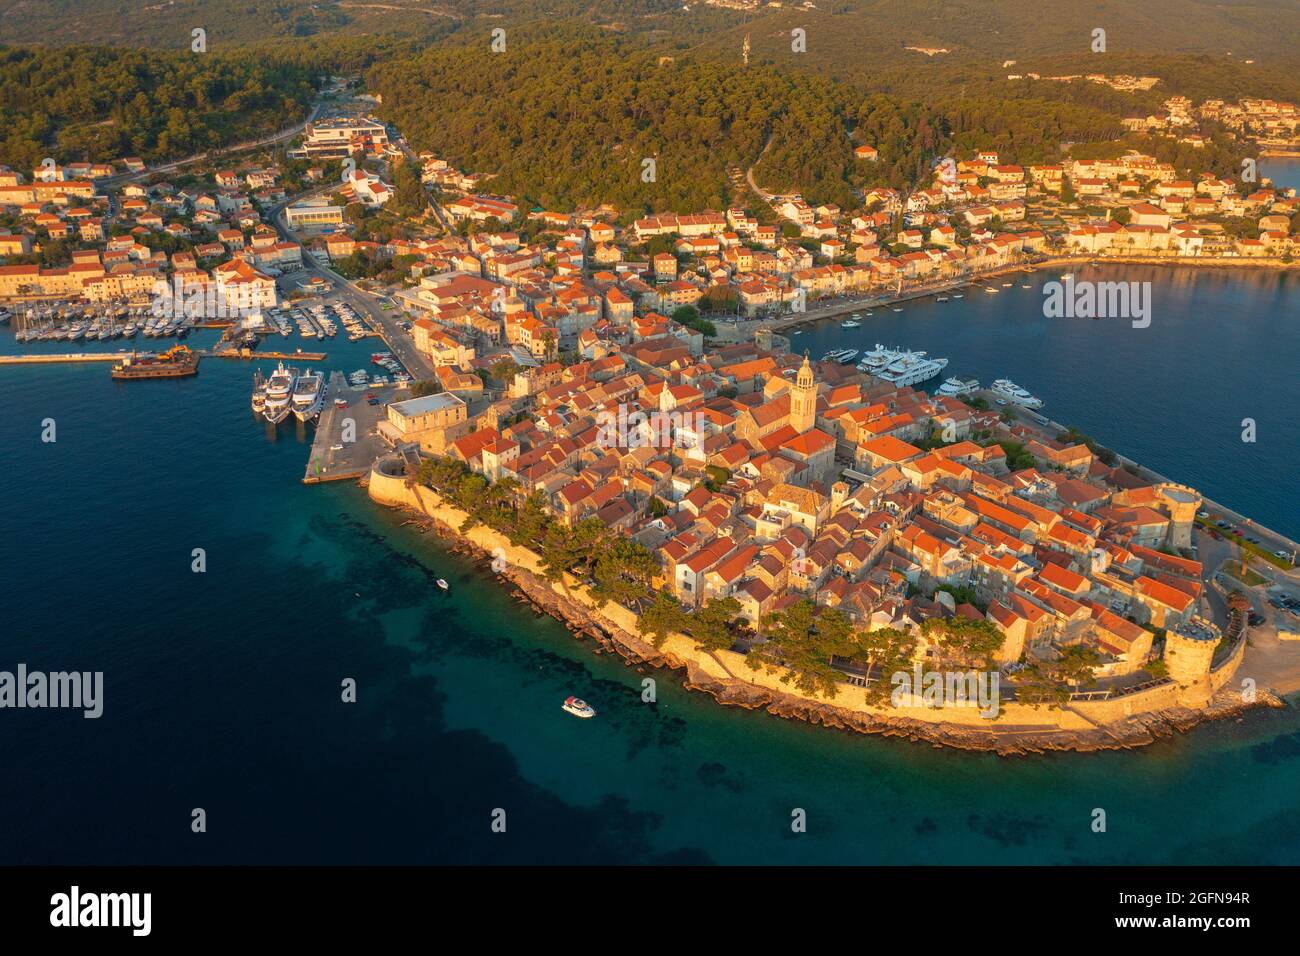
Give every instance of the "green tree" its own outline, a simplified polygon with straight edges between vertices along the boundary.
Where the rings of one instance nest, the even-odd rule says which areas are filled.
[[[850,657],[859,645],[854,641],[851,623],[845,614],[837,609],[821,609],[820,613],[811,600],[803,599],[764,619],[764,640],[754,645],[746,656],[747,665],[755,670],[764,669],[769,673],[777,673],[785,668],[780,681],[793,684],[802,692],[830,697],[836,693],[841,673],[830,664],[832,656]]]
[[[690,617],[687,627],[690,634],[696,641],[696,646],[698,650],[712,651],[729,649],[735,641],[733,626],[742,609],[739,601],[732,597],[711,600]]]
[[[683,631],[688,617],[675,597],[666,591],[659,591],[641,612],[638,619],[638,630],[641,635],[648,638],[656,648],[661,648],[670,633]]]

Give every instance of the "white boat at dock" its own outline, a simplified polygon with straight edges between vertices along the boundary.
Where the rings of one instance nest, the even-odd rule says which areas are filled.
[[[950,377],[936,390],[936,394],[945,397],[958,397],[976,392],[979,388],[979,383],[977,379],[973,378],[964,379],[956,377]]]
[[[301,421],[307,421],[316,417],[320,412],[323,405],[325,386],[324,379],[321,373],[308,370],[297,378],[293,390],[291,402],[293,414]]]
[[[1043,402],[1034,396],[1025,389],[1008,379],[1000,379],[994,381],[991,387],[993,393],[1013,404],[1032,409],[1042,408]]]
[[[948,358],[930,358],[926,352],[901,349],[890,349],[878,344],[873,350],[865,354],[857,369],[881,380],[900,387],[915,385],[936,377],[948,364]]]
[[[275,425],[287,418],[291,408],[291,398],[298,375],[296,369],[286,368],[282,361],[266,383],[264,417]]]

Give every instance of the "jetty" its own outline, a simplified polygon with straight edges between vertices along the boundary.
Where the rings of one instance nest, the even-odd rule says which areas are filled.
[[[12,355],[0,355],[0,364],[44,364],[86,362],[119,362],[133,354],[129,352],[63,353]]]
[[[359,478],[368,474],[375,459],[389,450],[377,431],[378,424],[387,418],[386,405],[394,399],[393,386],[352,388],[341,371],[333,371],[328,381],[324,407],[317,421],[315,434],[303,479],[303,483],[312,484]],[[370,405],[365,397],[372,394],[381,400],[378,404]],[[348,408],[338,408],[334,402],[340,398],[348,402]]]
[[[205,357],[245,360],[291,360],[317,362],[323,361],[328,357],[326,352],[318,352],[296,351],[291,352],[275,351],[260,351],[237,349],[222,349],[208,351],[200,353]]]

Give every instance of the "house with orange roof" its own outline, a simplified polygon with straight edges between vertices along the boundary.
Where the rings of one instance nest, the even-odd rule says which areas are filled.
[[[1121,617],[1101,605],[1094,603],[1090,607],[1092,622],[1092,636],[1101,651],[1115,658],[1115,663],[1103,664],[1100,674],[1119,675],[1130,673],[1142,667],[1151,655],[1153,635],[1151,631]]]
[[[732,596],[736,588],[750,572],[758,554],[758,547],[752,543],[738,548],[728,557],[705,573],[705,601],[711,601]]]
[[[893,465],[900,465],[923,454],[922,450],[891,435],[885,435],[864,442],[858,446],[856,456],[858,466],[872,472]]]
[[[675,570],[674,586],[676,595],[681,602],[692,606],[699,606],[705,595],[705,575],[731,554],[735,547],[735,542],[729,537],[723,536],[711,542],[676,565]]]
[[[1135,580],[1133,597],[1137,605],[1145,611],[1146,622],[1155,627],[1174,628],[1186,625],[1195,614],[1196,606],[1195,598],[1185,592],[1143,574]]]

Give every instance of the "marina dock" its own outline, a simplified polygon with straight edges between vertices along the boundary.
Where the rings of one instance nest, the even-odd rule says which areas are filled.
[[[15,355],[0,355],[0,364],[47,364],[75,362],[119,362],[130,356],[131,352],[101,352],[97,353],[63,353]]]
[[[295,352],[229,349],[205,351],[199,353],[205,357],[220,358],[240,360],[293,360],[307,362],[320,362],[326,359],[328,353],[320,352],[294,351]]]
[[[119,362],[131,356],[134,351],[117,351],[111,352],[55,353],[46,354],[0,355],[0,364],[43,364],[93,362]],[[293,360],[305,362],[321,362],[327,358],[327,353],[299,351],[295,352],[265,351],[244,352],[239,350],[228,349],[219,351],[205,350],[195,350],[195,354],[202,358],[218,358],[253,361],[262,360]],[[135,350],[135,354],[145,354],[153,350]]]
[[[328,382],[325,407],[320,414],[303,481],[312,484],[359,478],[367,474],[376,458],[389,450],[387,444],[377,433],[376,426],[387,418],[386,405],[395,398],[393,387],[366,387],[355,391],[349,384],[341,371],[333,371]],[[370,405],[365,399],[370,393],[381,399],[380,404]],[[340,397],[349,403],[347,408],[337,408],[334,403]],[[351,432],[353,440],[345,441],[345,428]]]

